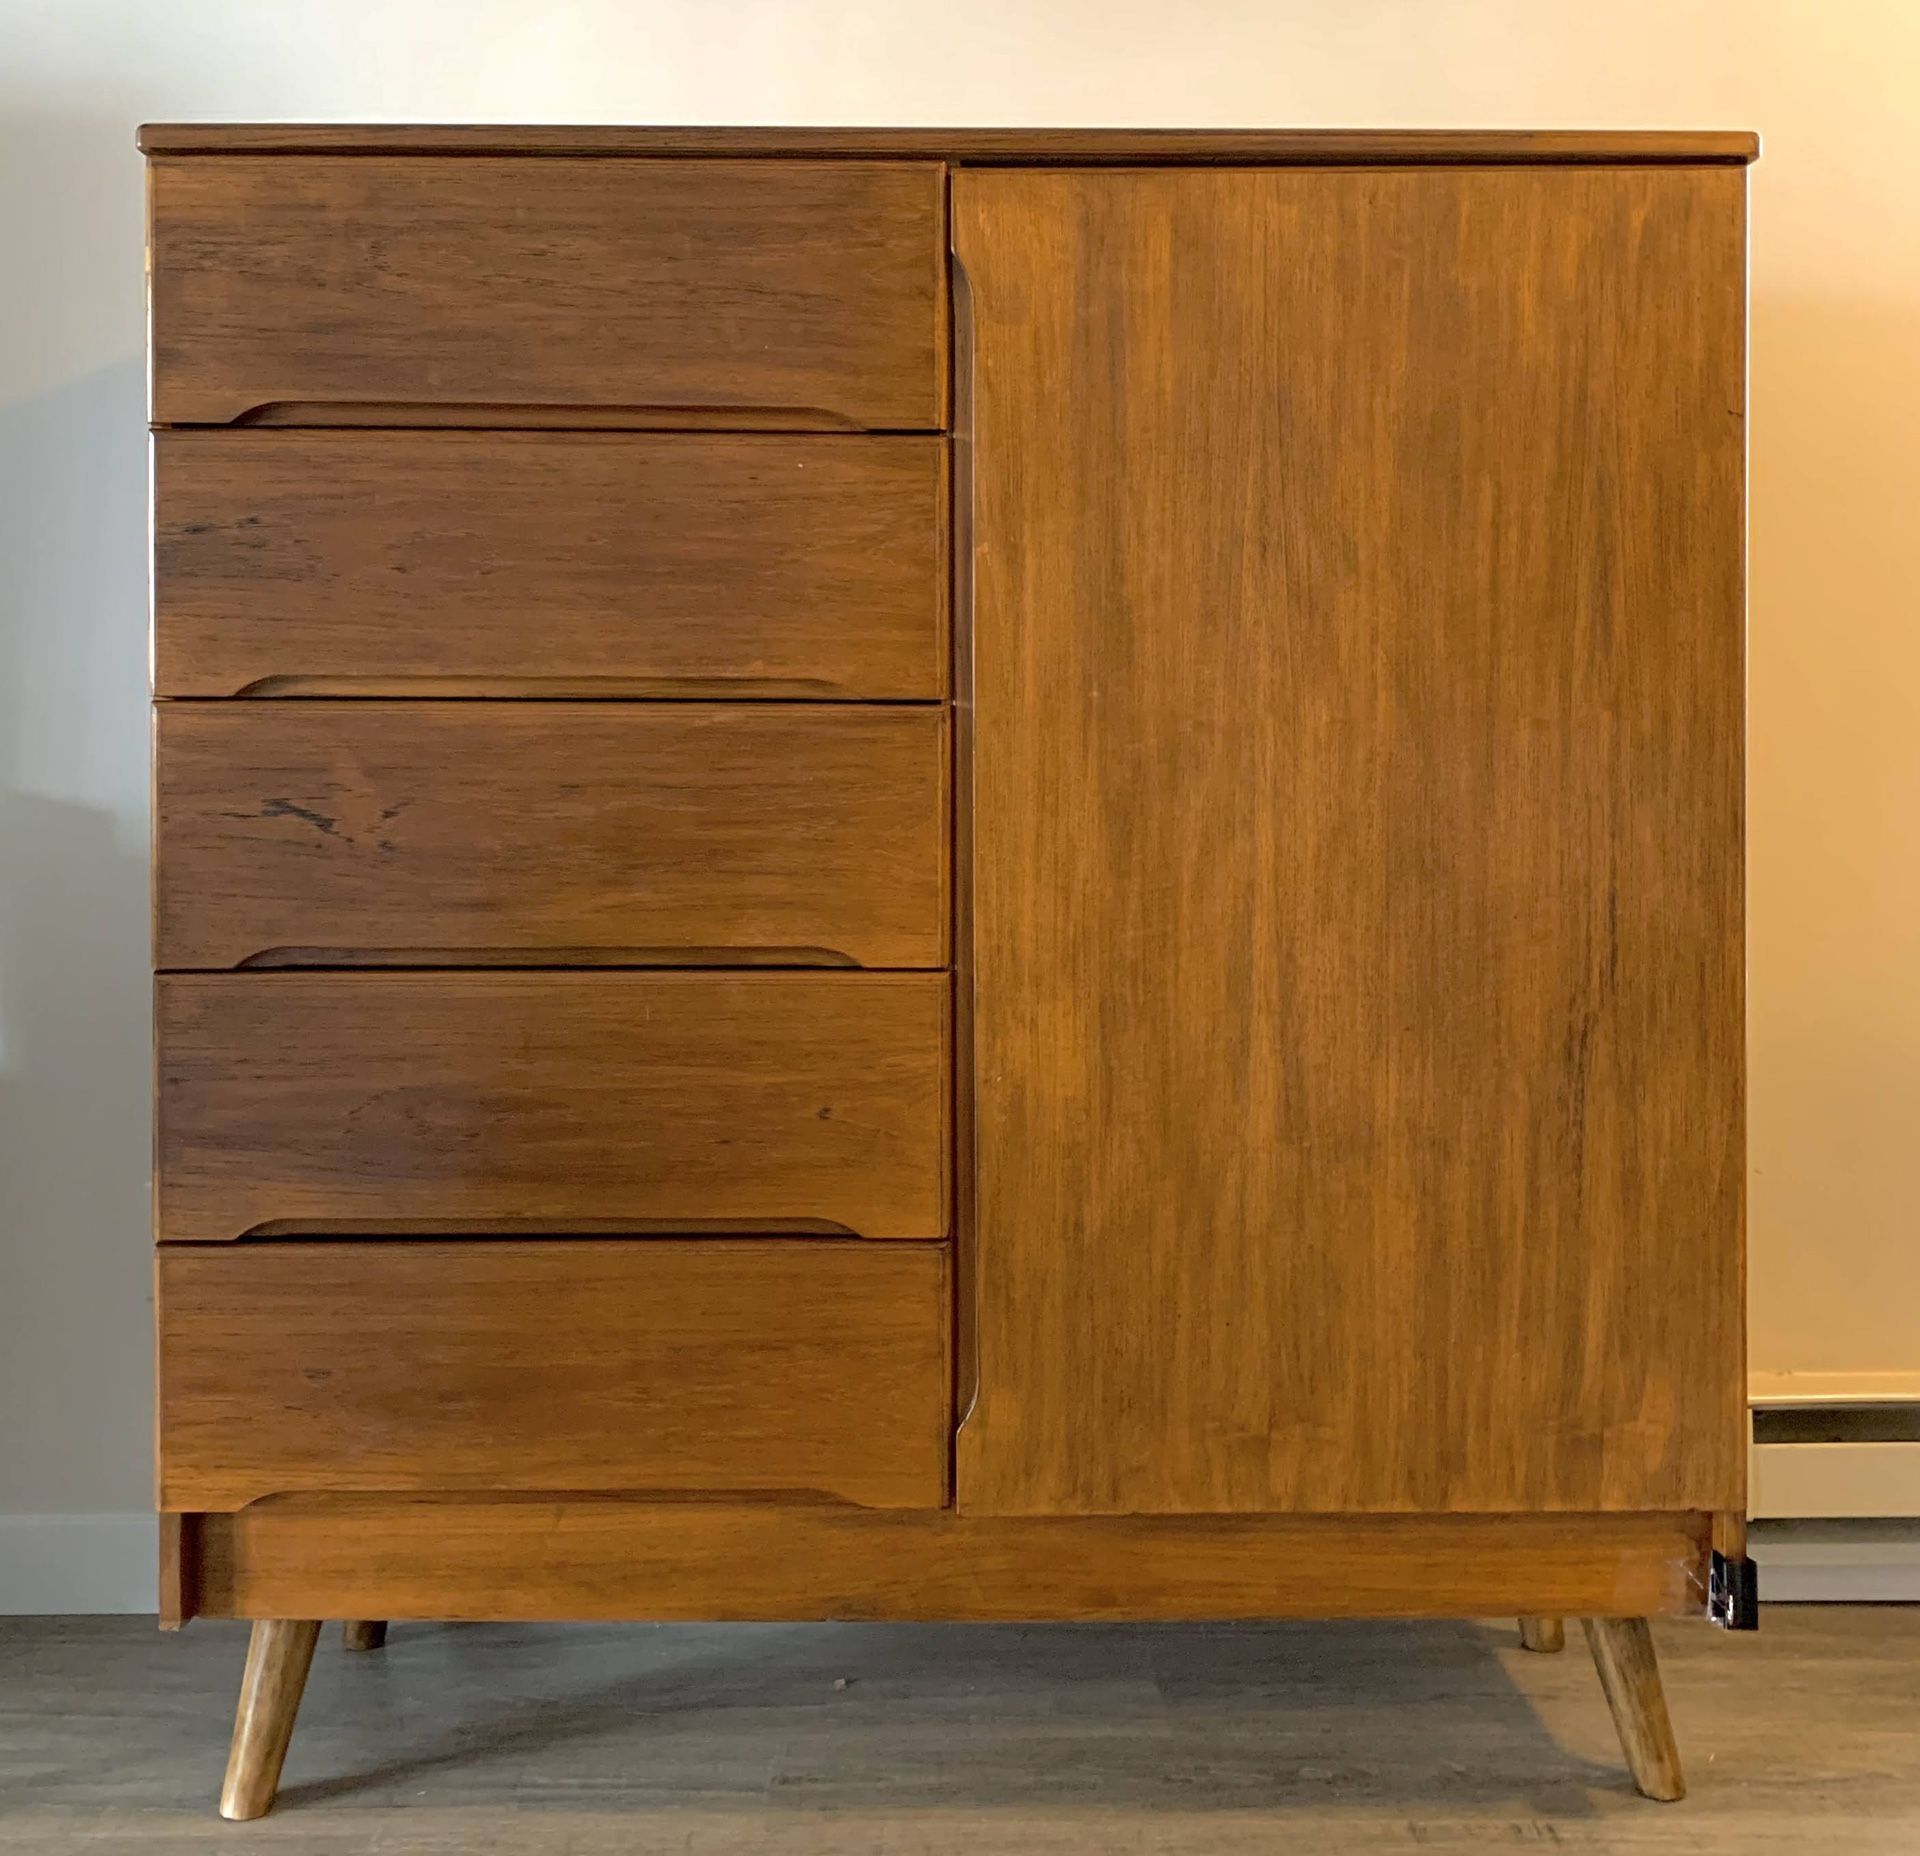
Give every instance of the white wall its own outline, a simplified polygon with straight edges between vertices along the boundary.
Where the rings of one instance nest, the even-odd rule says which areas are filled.
[[[1752,977],[1754,1364],[1920,1370],[1920,1137],[1920,634],[1909,539],[1920,513],[1920,170],[1914,145],[1920,9],[1912,0],[1617,0],[1603,7],[1549,7],[1536,0],[978,0],[966,7],[892,0],[0,0],[0,1609],[150,1604],[147,1145],[145,628],[140,119],[216,118],[1292,125],[1758,126],[1768,151],[1754,178]]]

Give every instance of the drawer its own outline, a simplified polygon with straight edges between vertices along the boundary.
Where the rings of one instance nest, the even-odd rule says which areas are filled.
[[[301,156],[154,159],[149,166],[152,410],[156,423],[224,423],[265,416],[297,423],[434,421],[595,412],[671,424],[716,411],[763,424],[931,429],[944,425],[946,324],[944,170],[938,163],[653,160],[620,158]]]
[[[854,706],[313,701],[171,703],[156,709],[156,957],[163,968],[229,968],[247,964],[749,964],[938,967],[945,961],[947,727],[942,709]]]
[[[158,1264],[158,1368],[161,1507],[222,1511],[283,1491],[520,1491],[803,1494],[877,1506],[939,1507],[945,1499],[950,1402],[946,1247],[739,1240],[638,1242],[297,1243],[163,1249]]]
[[[161,1240],[217,1240],[259,1235],[786,1231],[929,1239],[946,1234],[948,981],[943,974],[602,972],[279,973],[164,975],[157,983],[156,1229]]]
[[[489,693],[517,683],[555,694],[753,695],[939,699],[947,688],[945,440],[933,437],[510,432],[176,431],[155,434],[155,690],[159,695]]]

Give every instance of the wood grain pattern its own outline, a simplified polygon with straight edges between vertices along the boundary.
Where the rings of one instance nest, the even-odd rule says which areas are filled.
[[[1522,1647],[1533,1653],[1551,1654],[1563,1651],[1565,1644],[1564,1620],[1557,1616],[1524,1615],[1518,1619]]]
[[[161,1631],[178,1631],[197,1614],[197,1596],[193,1583],[199,1558],[196,1516],[164,1512],[158,1518],[157,1621]]]
[[[764,411],[814,425],[933,429],[945,424],[943,172],[938,163],[780,163],[341,157],[317,154],[296,163],[256,157],[154,159],[149,165],[152,416],[157,423],[228,423],[270,407],[371,407],[374,423],[405,424],[407,407],[494,406],[550,409],[559,424],[570,407],[695,414],[704,409]]]
[[[319,1633],[316,1619],[255,1621],[252,1629],[219,1811],[224,1819],[243,1821],[258,1819],[272,1808]]]
[[[257,973],[165,976],[157,984],[156,1229],[161,1240],[224,1240],[250,1233],[345,1232],[370,1235],[772,1229],[931,1239],[946,1233],[948,980],[941,974],[662,973]]]
[[[342,702],[159,704],[155,717],[155,959],[165,968],[228,968],[267,956],[273,964],[407,963],[787,964],[940,967],[947,951],[947,724],[935,708],[780,705]]]
[[[373,1610],[396,1618],[1141,1620],[1313,1616],[1483,1616],[1514,1600],[1598,1616],[1704,1612],[1704,1517],[1623,1515],[1460,1517],[997,1517],[725,1503],[287,1498],[203,1518],[200,1575],[205,1615],[274,1615],[308,1606],[331,1615]]]
[[[946,691],[945,445],[938,438],[606,433],[179,431],[155,434],[155,690],[160,696],[317,693],[487,692],[506,683],[558,694],[719,694],[932,699]]]
[[[1662,1802],[1679,1801],[1687,1791],[1647,1619],[1633,1617],[1583,1618],[1582,1623],[1627,1762],[1637,1788],[1648,1798]]]
[[[945,1497],[950,1421],[945,1247],[743,1240],[555,1242],[300,1244],[169,1247],[160,1258],[158,1337],[162,1507],[219,1511],[286,1490],[476,1490],[803,1493],[877,1505],[938,1507]],[[393,1617],[390,1606],[355,1606],[321,1614]]]
[[[1743,176],[1730,172],[956,174],[953,229],[973,298],[978,1401],[958,1436],[958,1502],[981,1513],[1739,1508],[1742,1498],[1742,772]]]
[[[490,154],[938,159],[991,164],[1204,163],[1286,165],[1505,163],[1748,163],[1760,153],[1757,133],[1731,130],[1478,130],[811,127],[807,126],[303,124],[163,123],[141,126],[136,143],[146,154]]]

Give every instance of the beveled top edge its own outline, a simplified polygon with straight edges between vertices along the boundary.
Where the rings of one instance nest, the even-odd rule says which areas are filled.
[[[977,164],[1199,163],[1293,165],[1498,164],[1743,164],[1758,158],[1760,137],[1752,131],[1605,130],[1131,129],[809,127],[155,123],[141,126],[136,145],[147,155],[278,154],[506,154],[940,159]]]

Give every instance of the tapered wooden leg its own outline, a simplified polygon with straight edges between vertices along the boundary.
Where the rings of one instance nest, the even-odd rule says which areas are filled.
[[[1565,1647],[1564,1621],[1557,1617],[1522,1616],[1518,1620],[1522,1645],[1526,1650],[1543,1653],[1561,1652]]]
[[[385,1620],[348,1620],[343,1623],[343,1647],[349,1651],[374,1651],[384,1647],[387,1635],[387,1624]]]
[[[320,1627],[317,1620],[260,1620],[253,1624],[220,1809],[224,1818],[247,1821],[265,1815],[273,1802]]]
[[[1685,1796],[1685,1785],[1648,1624],[1644,1618],[1603,1618],[1583,1620],[1583,1625],[1631,1774],[1639,1791],[1656,1801],[1675,1801]]]

